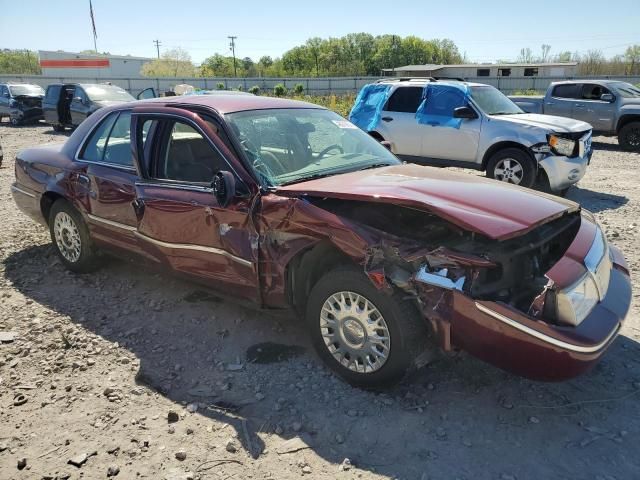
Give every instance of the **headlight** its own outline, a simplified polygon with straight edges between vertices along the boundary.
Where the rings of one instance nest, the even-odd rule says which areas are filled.
[[[595,306],[599,300],[598,290],[595,282],[592,278],[590,274],[586,274],[583,278],[571,287],[557,293],[556,297],[557,319],[562,323],[576,326],[582,322]]]
[[[569,157],[573,155],[576,147],[576,141],[572,140],[555,135],[549,135],[548,143],[553,151],[560,155]]]
[[[584,264],[588,272],[577,282],[568,288],[556,293],[556,300],[557,318],[559,322],[575,326],[582,322],[600,300],[604,299],[608,290],[612,263],[607,242],[602,230],[598,227],[594,241],[584,260]]]

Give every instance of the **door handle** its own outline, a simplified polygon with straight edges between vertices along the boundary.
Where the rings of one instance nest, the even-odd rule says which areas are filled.
[[[135,213],[138,220],[141,220],[144,214],[145,207],[145,203],[143,199],[138,198],[134,200],[133,199],[132,204]]]
[[[383,117],[380,119],[386,122],[390,122],[394,120],[393,119],[392,117],[385,116],[387,117]]]
[[[555,102],[546,102],[547,105],[555,105]]]
[[[83,184],[81,185],[89,186],[91,182],[89,176],[85,174],[77,174],[77,179],[78,183]]]

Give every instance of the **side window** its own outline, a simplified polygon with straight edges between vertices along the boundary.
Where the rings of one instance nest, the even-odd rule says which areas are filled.
[[[466,100],[464,92],[457,88],[449,87],[441,87],[436,85],[429,89],[425,110],[423,113],[429,115],[435,115],[447,117],[453,117],[453,109],[466,105]]]
[[[392,94],[387,103],[385,111],[412,113],[416,113],[422,99],[423,88],[419,87],[400,87]]]
[[[165,131],[164,142],[160,149],[153,170],[157,179],[209,184],[218,171],[228,169],[226,162],[217,149],[213,148],[201,133],[188,124],[178,121],[167,123]]]
[[[82,160],[97,162],[101,162],[124,166],[133,166],[130,141],[130,126],[131,116],[130,112],[114,112],[107,116],[98,126],[94,131],[85,146],[80,156]]]
[[[564,84],[555,86],[552,92],[553,97],[574,99],[577,98],[577,84]]]
[[[86,103],[87,99],[87,97],[83,89],[79,87],[76,87],[74,91],[74,98],[77,97],[81,99],[81,101]]]
[[[600,100],[601,95],[607,93],[611,93],[607,88],[597,84],[583,84],[581,92],[581,98],[585,100]]]
[[[48,103],[57,103],[60,95],[60,87],[58,86],[49,86],[46,91],[45,101]]]

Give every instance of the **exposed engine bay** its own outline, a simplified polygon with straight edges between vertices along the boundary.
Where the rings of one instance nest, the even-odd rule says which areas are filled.
[[[545,274],[565,253],[576,236],[581,224],[581,213],[577,211],[569,212],[518,237],[499,241],[463,229],[427,212],[388,204],[328,199],[309,198],[312,203],[353,222],[371,233],[378,241],[378,245],[367,252],[365,271],[374,279],[384,279],[397,287],[417,295],[416,282],[424,283],[452,290],[460,290],[475,299],[503,302],[525,313],[530,312],[533,301],[552,285]],[[555,319],[547,314],[551,309],[545,309],[544,321],[555,323]]]

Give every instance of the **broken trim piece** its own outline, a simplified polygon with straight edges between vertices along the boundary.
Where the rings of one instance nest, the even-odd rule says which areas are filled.
[[[522,332],[552,345],[571,351],[581,353],[594,353],[604,348],[609,342],[620,330],[620,323],[615,327],[603,341],[598,344],[588,347],[576,345],[559,340],[529,327],[507,317],[475,301],[475,306],[482,312]]]
[[[462,291],[462,290],[466,277],[460,277],[455,282],[451,279],[447,277],[447,270],[446,268],[434,273],[427,272],[425,265],[418,270],[415,276],[415,280],[428,284],[451,290],[457,290]]]

